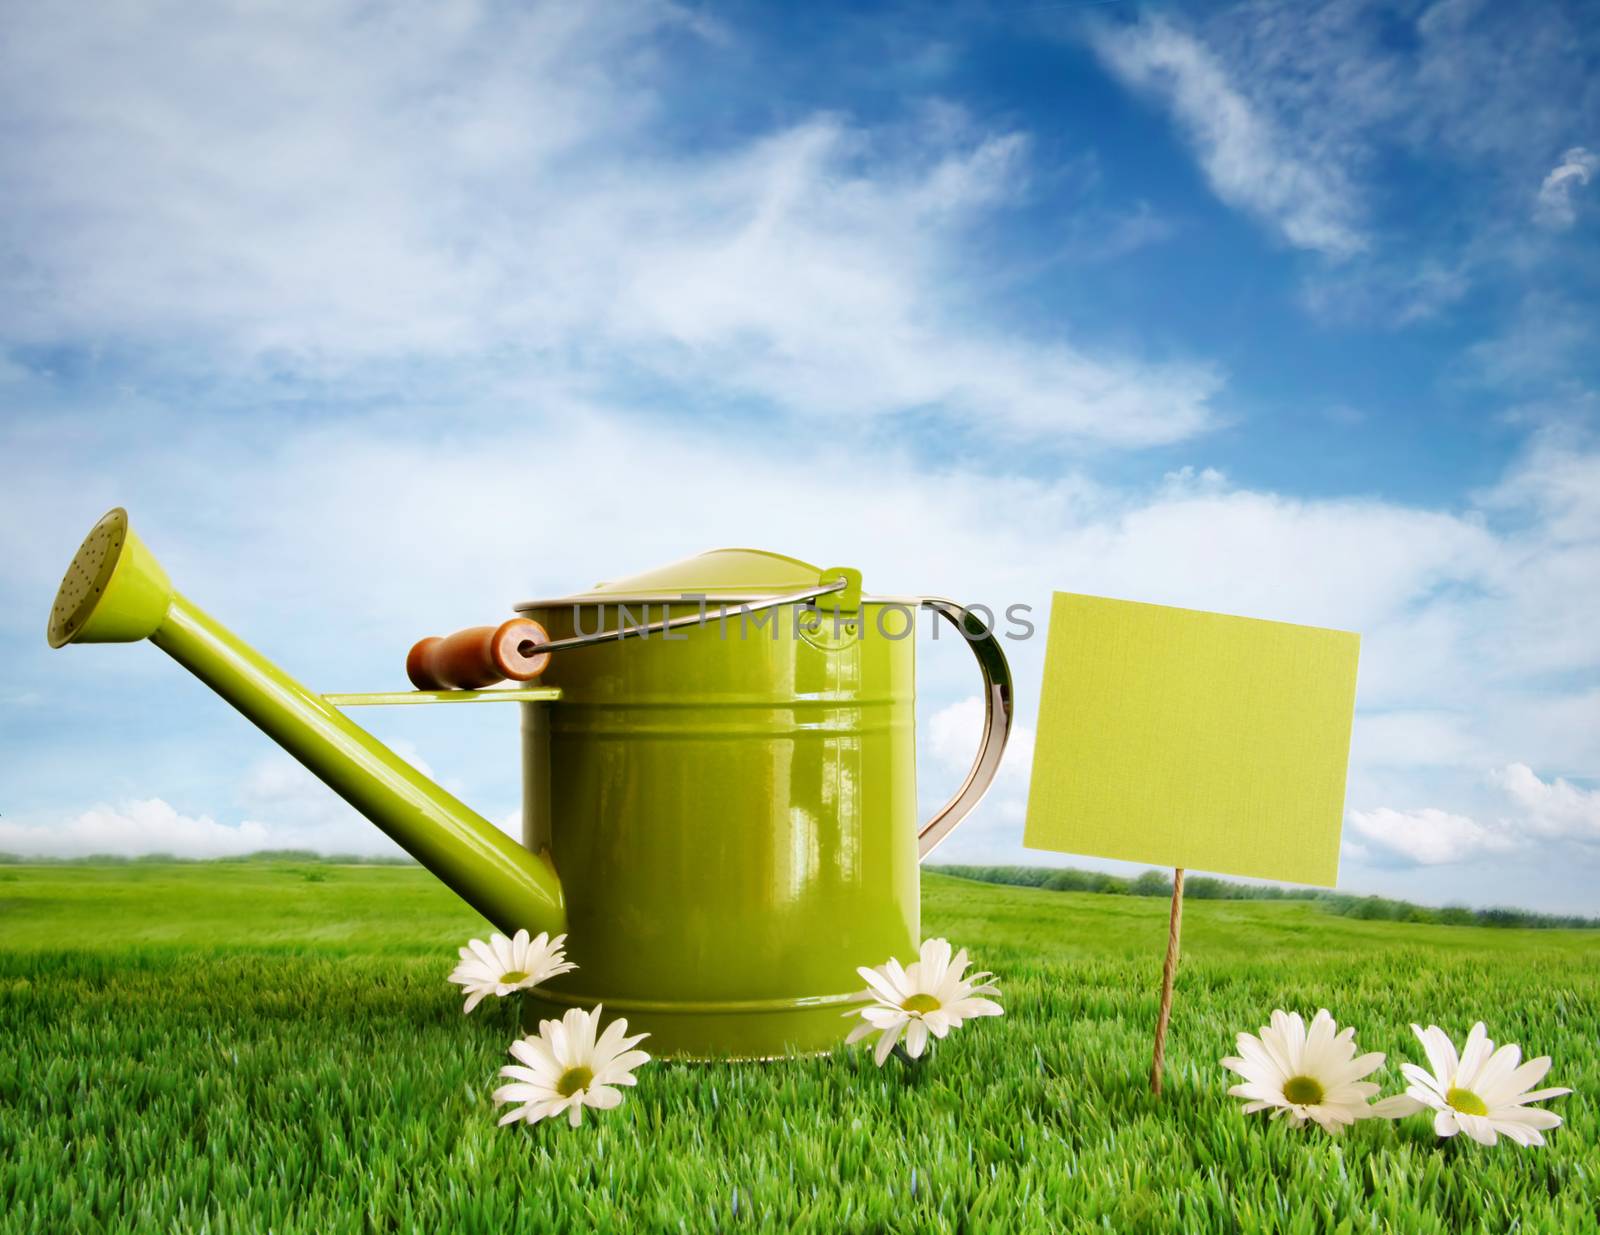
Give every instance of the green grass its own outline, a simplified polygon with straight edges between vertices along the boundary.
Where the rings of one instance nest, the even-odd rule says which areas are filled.
[[[918,1070],[856,1056],[742,1067],[649,1064],[623,1106],[576,1131],[560,1125],[498,1130],[489,1093],[516,1025],[510,1000],[465,1017],[443,976],[479,920],[418,868],[262,864],[0,867],[0,1232],[673,1230],[979,1231],[1577,1232],[1599,1230],[1600,934],[1352,921],[1300,902],[1199,901],[1189,904],[1165,1098],[1151,1098],[1145,1080],[1167,906],[1155,899],[1052,892],[925,877],[925,932],[948,934],[1001,976],[1008,1015],[961,1030]],[[1325,1005],[1391,1061],[1378,1078],[1394,1089],[1399,1059],[1418,1054],[1407,1023],[1423,1017],[1459,1035],[1480,1016],[1495,1037],[1556,1058],[1551,1081],[1578,1091],[1555,1104],[1567,1120],[1543,1151],[1436,1141],[1426,1119],[1360,1125],[1340,1141],[1239,1115],[1216,1060],[1276,1005],[1310,1012]]]

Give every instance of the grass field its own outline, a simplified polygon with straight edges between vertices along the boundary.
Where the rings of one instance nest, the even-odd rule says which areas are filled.
[[[1600,934],[1407,925],[1337,918],[1308,903],[1194,902],[1186,911],[1184,956],[1164,1100],[1150,1097],[1145,1079],[1166,908],[1159,900],[999,887],[925,876],[925,933],[948,935],[1001,976],[1008,1015],[963,1029],[914,1074],[894,1059],[881,1073],[863,1056],[744,1066],[648,1065],[624,1106],[583,1127],[496,1128],[489,1094],[516,1024],[511,1000],[466,1017],[443,976],[479,920],[418,868],[245,863],[0,868],[0,1232],[232,1232],[649,1230],[984,1231],[1582,1232],[1599,1230]],[[1577,1090],[1554,1105],[1568,1120],[1543,1151],[1436,1141],[1426,1118],[1360,1125],[1341,1141],[1239,1115],[1216,1060],[1278,1005],[1310,1012],[1325,1005],[1391,1061],[1375,1078],[1395,1089],[1399,1059],[1418,1055],[1407,1022],[1431,1018],[1459,1037],[1480,1016],[1495,1037],[1556,1058],[1550,1081]]]

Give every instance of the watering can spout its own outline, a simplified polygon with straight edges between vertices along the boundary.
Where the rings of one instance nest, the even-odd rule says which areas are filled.
[[[178,593],[157,561],[130,528],[125,510],[116,508],[99,521],[78,550],[56,596],[48,627],[49,644],[152,641],[214,690],[500,929],[561,932],[567,928],[562,888],[552,867],[423,775],[320,696],[300,685]]]

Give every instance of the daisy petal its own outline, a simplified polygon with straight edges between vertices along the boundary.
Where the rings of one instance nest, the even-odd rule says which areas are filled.
[[[1455,1084],[1461,1087],[1476,1090],[1478,1075],[1494,1050],[1494,1042],[1488,1038],[1484,1021],[1474,1023],[1463,1048]]]
[[[1515,1091],[1502,1095],[1500,1091],[1521,1062],[1520,1047],[1515,1043],[1502,1045],[1484,1062],[1475,1080],[1474,1089],[1491,1107],[1503,1099],[1514,1095]]]
[[[1529,1126],[1497,1119],[1492,1122],[1495,1131],[1516,1143],[1529,1148],[1544,1144],[1544,1140],[1540,1132]]]
[[[1374,1118],[1394,1119],[1401,1118],[1427,1109],[1426,1105],[1408,1094],[1400,1094],[1379,1101],[1371,1105],[1370,1113]]]
[[[1552,1061],[1550,1056],[1543,1056],[1523,1062],[1506,1080],[1507,1087],[1511,1089],[1514,1095],[1522,1094],[1543,1079],[1550,1069]]]
[[[901,1035],[904,1026],[901,1022],[883,1033],[874,1052],[874,1058],[876,1065],[882,1067]]]
[[[1492,1147],[1497,1143],[1498,1135],[1491,1121],[1484,1117],[1471,1115],[1460,1115],[1457,1121],[1468,1137],[1485,1146]]]
[[[652,1057],[643,1051],[628,1051],[616,1057],[606,1069],[608,1074],[612,1072],[631,1072],[649,1062]]]
[[[1554,1112],[1543,1108],[1513,1107],[1494,1112],[1495,1123],[1515,1123],[1541,1129],[1552,1129],[1561,1125],[1563,1121],[1561,1116]]]
[[[1416,1087],[1424,1088],[1435,1094],[1442,1100],[1444,1091],[1441,1087],[1437,1076],[1412,1063],[1407,1062],[1401,1064],[1401,1074]]]
[[[873,969],[862,967],[857,971],[868,984],[876,997],[887,1003],[897,1007],[905,998],[887,976]]]
[[[1439,1027],[1431,1025],[1425,1030],[1414,1024],[1412,1029],[1421,1042],[1441,1093],[1452,1084],[1460,1064],[1453,1044]]]
[[[1570,1088],[1562,1087],[1551,1087],[1519,1095],[1516,1101],[1520,1104],[1547,1099],[1553,1097],[1562,1096],[1573,1092]]]

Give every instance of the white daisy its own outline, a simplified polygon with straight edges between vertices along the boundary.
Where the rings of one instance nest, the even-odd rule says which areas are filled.
[[[941,1039],[969,1018],[1003,1015],[1003,1007],[983,995],[999,995],[998,988],[985,980],[994,976],[984,971],[962,978],[969,963],[965,948],[953,956],[949,941],[931,938],[922,945],[919,959],[903,969],[895,957],[877,968],[860,967],[858,971],[870,987],[855,997],[876,1000],[873,1004],[844,1013],[848,1017],[860,1016],[865,1023],[855,1027],[845,1039],[851,1044],[875,1032],[881,1034],[875,1050],[875,1062],[881,1067],[903,1033],[907,1054],[914,1059],[922,1054],[930,1033]]]
[[[618,1106],[623,1098],[617,1086],[636,1085],[632,1070],[649,1061],[650,1055],[632,1048],[648,1034],[626,1037],[627,1020],[615,1019],[596,1040],[602,1007],[598,1005],[590,1012],[574,1007],[559,1021],[541,1021],[539,1034],[513,1042],[508,1051],[524,1066],[506,1065],[499,1074],[514,1081],[493,1092],[496,1103],[519,1103],[498,1121],[503,1125],[522,1119],[531,1124],[567,1111],[571,1126],[579,1126],[584,1105],[607,1110]]]
[[[533,987],[551,978],[575,969],[575,965],[566,961],[562,948],[566,935],[560,935],[551,940],[544,931],[532,939],[524,928],[509,939],[495,932],[488,943],[475,939],[459,950],[460,962],[447,979],[462,986],[468,995],[463,1011],[468,1014],[486,996],[504,997],[514,991]]]
[[[1228,1090],[1228,1094],[1246,1099],[1243,1114],[1270,1109],[1273,1120],[1286,1115],[1290,1126],[1299,1127],[1311,1119],[1333,1136],[1360,1119],[1377,1116],[1388,1117],[1403,1113],[1390,1102],[1368,1105],[1380,1086],[1362,1079],[1382,1065],[1385,1057],[1381,1051],[1357,1056],[1353,1028],[1338,1029],[1328,1010],[1318,1010],[1308,1030],[1300,1014],[1274,1010],[1269,1025],[1260,1027],[1260,1036],[1242,1032],[1237,1035],[1238,1056],[1221,1059],[1221,1065],[1245,1079]]]
[[[1529,1148],[1544,1144],[1543,1132],[1561,1125],[1562,1117],[1548,1110],[1525,1105],[1572,1092],[1566,1087],[1531,1090],[1548,1072],[1552,1061],[1546,1055],[1521,1064],[1520,1046],[1510,1043],[1496,1050],[1481,1021],[1472,1027],[1459,1058],[1451,1039],[1438,1027],[1412,1025],[1432,1068],[1431,1073],[1410,1062],[1400,1066],[1410,1084],[1401,1099],[1411,1110],[1434,1109],[1434,1128],[1441,1138],[1463,1132],[1478,1143],[1493,1146],[1500,1135]]]

